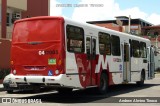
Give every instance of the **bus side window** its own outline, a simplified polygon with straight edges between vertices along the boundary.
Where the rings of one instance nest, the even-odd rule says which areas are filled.
[[[84,52],[84,30],[82,28],[70,25],[67,25],[66,29],[67,35],[67,49],[69,52],[82,53]]]
[[[111,49],[110,36],[109,34],[101,32],[99,32],[99,50],[100,54],[105,55],[111,55]]]
[[[132,52],[133,50],[132,54],[133,52],[133,57],[135,57],[139,58],[140,56],[140,52],[139,47],[140,49],[139,45],[140,47],[139,43],[140,42],[136,40],[132,40]]]
[[[88,36],[86,39],[86,49],[87,55],[87,59],[90,59],[91,55],[90,57],[91,51],[90,42],[90,38]]]
[[[120,44],[120,38],[118,36],[112,35],[111,38],[112,43],[110,44],[112,44],[111,49],[112,47],[112,55],[115,56],[120,56],[121,55]]]
[[[145,58],[147,57],[146,48],[146,43],[144,42],[140,42],[140,57]]]
[[[132,57],[132,41],[133,40],[129,39],[130,47],[130,57]]]
[[[93,38],[92,43],[92,59],[95,59],[96,57],[96,39]]]

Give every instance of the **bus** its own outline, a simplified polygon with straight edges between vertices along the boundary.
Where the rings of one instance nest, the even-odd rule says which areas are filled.
[[[11,58],[11,72],[9,76],[4,79],[4,87],[8,93],[12,92],[16,89],[25,89],[47,87],[52,87],[59,92],[70,92],[74,89],[85,89],[93,87],[98,88],[97,92],[101,94],[107,93],[108,88],[110,85],[121,84],[126,84],[132,82],[136,82],[137,85],[143,85],[145,80],[154,78],[154,52],[150,40],[144,38],[129,34],[120,32],[105,28],[85,23],[76,22],[72,20],[62,17],[44,16],[39,17],[35,17],[23,19],[19,20],[14,23],[14,27],[12,35]]]

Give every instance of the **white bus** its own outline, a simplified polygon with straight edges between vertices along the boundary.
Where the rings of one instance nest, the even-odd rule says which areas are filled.
[[[8,92],[12,92],[16,89],[25,89],[35,87],[51,87],[56,88],[59,92],[70,91],[75,88],[78,89],[84,89],[92,87],[97,87],[99,92],[102,94],[106,93],[108,88],[110,85],[121,84],[132,82],[135,82],[139,85],[143,85],[145,80],[154,78],[154,67],[153,52],[150,40],[140,37],[133,35],[128,34],[89,24],[76,22],[62,17],[48,17],[37,17],[24,19],[16,21],[14,25],[11,53],[11,62],[12,66],[11,73],[4,81],[4,87]]]

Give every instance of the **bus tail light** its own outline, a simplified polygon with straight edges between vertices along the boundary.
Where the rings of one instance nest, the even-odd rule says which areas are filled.
[[[13,65],[13,61],[10,61],[10,64]]]
[[[63,65],[62,61],[63,60],[59,59],[57,67],[57,71],[56,69],[55,72],[56,75],[60,74],[64,74]]]
[[[59,70],[55,70],[55,74],[58,75],[59,74]]]
[[[13,70],[13,74],[16,75],[17,71],[15,70]]]

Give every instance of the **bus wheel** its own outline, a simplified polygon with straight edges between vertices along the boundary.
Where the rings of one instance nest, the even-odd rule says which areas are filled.
[[[13,93],[13,90],[7,90],[8,95],[9,94]]]
[[[138,86],[142,86],[144,83],[145,77],[145,73],[143,71],[141,74],[141,80],[136,82],[136,83]]]
[[[100,94],[106,94],[108,89],[108,78],[106,74],[104,73],[102,73],[100,79],[100,84],[98,88]]]
[[[71,88],[61,88],[57,89],[59,93],[71,93],[73,89]]]

